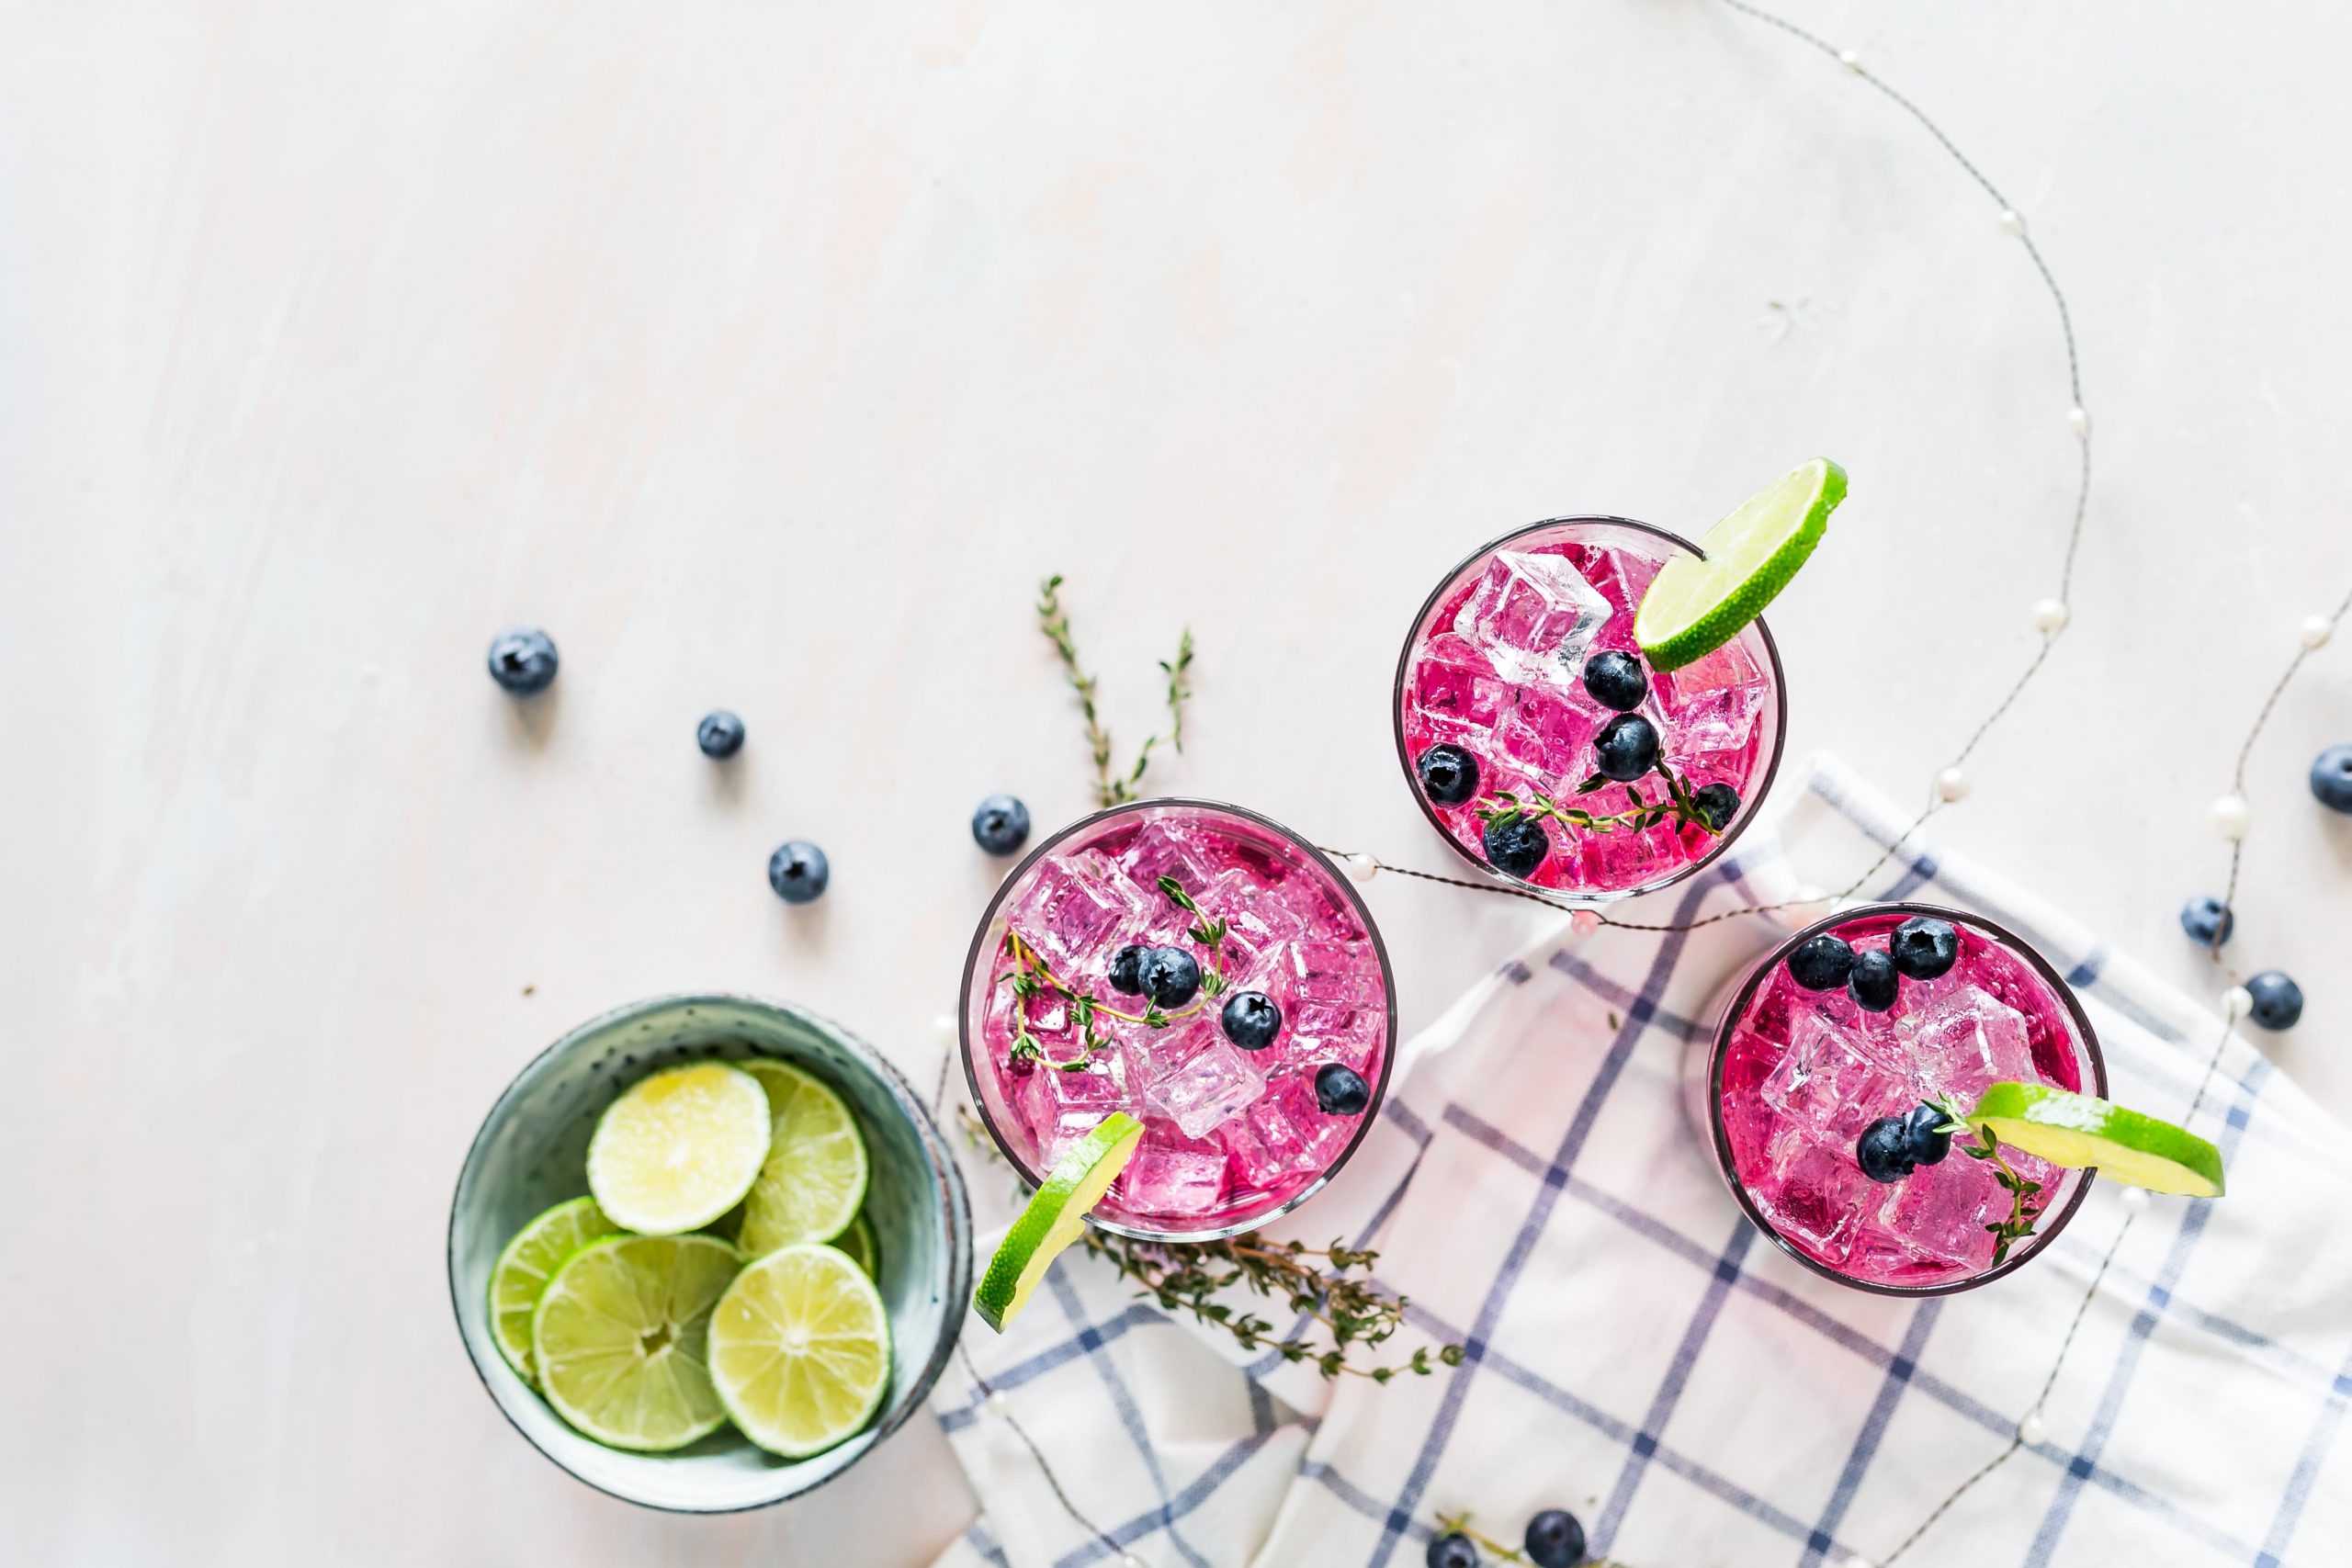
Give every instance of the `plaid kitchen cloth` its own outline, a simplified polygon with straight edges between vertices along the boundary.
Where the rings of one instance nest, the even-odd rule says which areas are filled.
[[[1227,1337],[1159,1313],[1101,1262],[1073,1248],[1007,1336],[970,1332],[933,1403],[985,1511],[941,1562],[1062,1568],[1129,1560],[1159,1568],[1418,1563],[1442,1511],[1512,1545],[1535,1510],[1566,1506],[1584,1520],[1594,1553],[1642,1568],[1882,1562],[1958,1483],[2012,1445],[2072,1331],[2060,1371],[2022,1447],[1957,1501],[1904,1556],[1917,1564],[2343,1564],[2352,1556],[2352,1440],[2340,1437],[2352,1369],[2352,1139],[2252,1046],[2059,912],[1916,836],[1873,873],[1866,892],[1980,909],[2026,937],[2068,976],[2101,1038],[2117,1099],[2191,1125],[2223,1149],[2231,1192],[2216,1201],[2155,1198],[2135,1210],[2115,1184],[2096,1185],[2067,1229],[2024,1270],[1981,1292],[1917,1302],[1840,1289],[1788,1261],[1742,1217],[1680,1108],[1680,1057],[1716,987],[1782,930],[1760,916],[1669,933],[1555,927],[1407,1045],[1377,1129],[1339,1179],[1272,1233],[1378,1248],[1380,1282],[1410,1299],[1407,1340],[1464,1346],[1460,1368],[1380,1385],[1247,1356]],[[1793,789],[1778,829],[1627,917],[1677,921],[1786,897],[1802,881],[1841,887],[1883,854],[1908,819],[1834,761],[1817,760]],[[976,1186],[1012,1211],[1011,1177],[976,1157]]]

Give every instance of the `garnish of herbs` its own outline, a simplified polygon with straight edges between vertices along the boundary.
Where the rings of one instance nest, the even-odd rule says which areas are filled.
[[[2002,1156],[1999,1142],[1988,1126],[1972,1127],[1957,1100],[1946,1096],[1932,1102],[1946,1117],[1936,1131],[1959,1137],[1973,1134],[1977,1141],[1954,1145],[1967,1156],[1994,1164],[1996,1181],[2011,1195],[2011,1211],[2007,1218],[1984,1226],[1995,1238],[1994,1266],[2004,1263],[2012,1247],[2031,1235],[2044,1206],[2043,1184],[2022,1176]]]
[[[1664,794],[1656,800],[1646,799],[1636,785],[1626,785],[1632,806],[1618,813],[1600,815],[1557,802],[1539,791],[1531,790],[1525,802],[1513,792],[1498,792],[1486,797],[1475,810],[1481,822],[1508,822],[1522,818],[1536,819],[1548,818],[1581,830],[1602,833],[1619,830],[1643,830],[1668,820],[1697,825],[1712,835],[1719,831],[1699,807],[1687,779],[1661,758],[1653,770],[1664,782]],[[1591,795],[1606,787],[1612,781],[1597,773],[1577,785],[1577,796]]]
[[[1099,1016],[1155,1029],[1165,1029],[1177,1021],[1202,1012],[1226,987],[1220,946],[1228,930],[1227,921],[1208,917],[1175,877],[1163,875],[1157,883],[1162,895],[1196,919],[1185,933],[1204,949],[1199,1000],[1170,1012],[1147,999],[1143,1012],[1125,1011],[1059,979],[1037,953],[1034,943],[1008,925],[1003,950],[1015,966],[999,975],[999,983],[1010,983],[1016,1002],[1023,1003],[1044,991],[1064,998],[1081,1033],[1081,1055],[1063,1062],[1051,1059],[1029,1030],[1025,1009],[1017,1016],[1015,1036],[1008,1049],[1008,1063],[1030,1061],[1065,1071],[1086,1070],[1108,1042],[1094,1026]]]

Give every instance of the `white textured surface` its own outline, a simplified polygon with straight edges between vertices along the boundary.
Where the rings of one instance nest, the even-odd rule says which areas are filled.
[[[0,1188],[10,1194],[0,1555],[29,1562],[922,1562],[967,1517],[944,1447],[921,1428],[807,1504],[735,1521],[670,1521],[594,1497],[528,1452],[476,1388],[447,1320],[439,1251],[447,1186],[481,1110],[537,1046],[607,1004],[688,985],[773,990],[842,1016],[922,1075],[989,868],[964,835],[978,795],[1012,788],[1050,826],[1081,808],[1080,746],[1025,610],[1036,577],[1057,569],[1124,739],[1153,723],[1159,659],[1189,620],[1202,643],[1191,751],[1157,782],[1246,801],[1337,845],[1443,865],[1396,773],[1385,710],[1396,638],[1430,580],[1480,538],[1541,514],[1589,508],[1698,526],[1799,457],[1826,450],[1855,476],[1833,540],[1774,615],[1792,671],[1794,746],[1827,745],[1898,790],[1925,784],[2030,646],[2030,605],[2052,586],[2073,453],[2050,308],[1991,209],[1919,132],[1824,57],[1696,0],[1492,5],[585,6],[489,0],[368,8],[262,0],[235,6],[0,6],[0,601],[7,1095],[0,1100]],[[2042,683],[1980,753],[1942,834],[2193,982],[2173,911],[2223,870],[2202,812],[2301,617],[2352,576],[2352,302],[2344,18],[2300,7],[1996,4],[1887,12],[1811,3],[1795,10],[1930,108],[2007,190],[2075,297],[2099,472],[2067,637]],[[2312,1000],[2280,1062],[2352,1114],[2344,966],[2352,819],[2322,818],[2301,782],[2312,753],[2352,734],[2352,637],[2338,637],[2281,708],[2248,784],[2256,820],[2233,954],[2297,972]],[[1416,1027],[1526,931],[1518,906],[1381,878],[1372,887]],[[481,674],[489,635],[517,619],[548,626],[566,659],[554,700],[522,720]],[[764,889],[767,850],[797,833],[831,851],[833,892],[796,913]],[[693,750],[694,721],[723,703],[751,727],[731,772]]]

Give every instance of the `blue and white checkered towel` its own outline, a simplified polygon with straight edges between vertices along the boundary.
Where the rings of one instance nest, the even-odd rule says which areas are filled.
[[[2352,1377],[2352,1140],[2244,1041],[2227,1043],[2194,1124],[2223,1148],[2231,1195],[2211,1202],[2156,1198],[2133,1220],[2118,1187],[2105,1184],[2038,1261],[1993,1288],[1917,1303],[1837,1288],[1786,1260],[1741,1217],[1679,1109],[1678,1068],[1695,1010],[1778,930],[1752,916],[1674,934],[1555,929],[1410,1043],[1380,1127],[1340,1179],[1275,1233],[1377,1247],[1383,1283],[1410,1297],[1413,1330],[1468,1348],[1459,1370],[1380,1385],[1243,1359],[1229,1340],[1161,1315],[1102,1264],[1073,1249],[1010,1335],[970,1334],[933,1403],[986,1511],[942,1562],[1076,1567],[1130,1556],[1155,1568],[1419,1562],[1437,1512],[1467,1512],[1509,1541],[1544,1506],[1576,1510],[1600,1554],[1645,1568],[1843,1562],[1887,1555],[1946,1492],[2010,1444],[2109,1246],[2123,1238],[2067,1354],[2035,1438],[1961,1500],[1905,1558],[1918,1564],[2346,1563],[2352,1551],[2352,1440],[2339,1435]],[[2023,933],[2070,975],[2103,1041],[2117,1097],[2162,1116],[2188,1114],[2221,1023],[2016,887],[1917,844],[1882,869],[1871,892],[1976,908]],[[1833,762],[1796,784],[1779,835],[1645,905],[1679,919],[1785,896],[1799,880],[1843,886],[1887,845],[1906,819]],[[1041,1449],[1096,1534],[1057,1502],[1027,1442]],[[975,1186],[1010,1199],[1008,1174],[989,1166]]]

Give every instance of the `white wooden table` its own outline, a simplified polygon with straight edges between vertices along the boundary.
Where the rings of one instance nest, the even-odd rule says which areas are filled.
[[[1913,125],[1792,41],[1700,0],[1255,6],[592,6],[486,0],[364,7],[264,0],[237,6],[0,5],[0,574],[6,1046],[0,1558],[20,1562],[923,1562],[972,1506],[928,1422],[807,1504],[730,1521],[662,1518],[591,1495],[517,1442],[476,1386],[448,1322],[440,1257],[448,1186],[478,1117],[514,1069],[569,1024],[649,992],[710,985],[789,995],[852,1021],[926,1079],[971,922],[996,870],[966,837],[973,802],[1012,789],[1050,827],[1085,806],[1076,725],[1027,611],[1035,581],[1057,570],[1123,746],[1157,722],[1158,660],[1189,623],[1201,646],[1189,746],[1153,782],[1248,802],[1334,844],[1442,866],[1396,773],[1385,712],[1397,638],[1433,575],[1483,536],[1548,513],[1601,509],[1693,527],[1816,449],[1854,475],[1833,539],[1774,614],[1794,693],[1793,748],[1831,747],[1888,785],[1920,788],[2031,647],[2026,607],[2054,581],[2074,451],[2051,308],[1988,208]],[[1904,9],[1791,2],[1932,109],[2016,199],[2074,297],[2098,468],[2069,638],[1978,763],[1951,840],[2049,890],[2160,970],[2199,980],[2173,912],[2223,870],[2200,815],[2301,616],[2352,576],[2352,228],[2341,12],[2004,1]],[[2352,637],[2287,698],[2260,752],[2236,952],[2299,974],[2312,1000],[2278,1059],[2352,1112],[2352,822],[2316,810],[2301,774],[2324,742],[2352,738]],[[1385,879],[1371,889],[1416,1027],[1526,930],[1520,906]],[[565,660],[554,696],[526,717],[483,677],[483,645],[510,621],[548,626]],[[797,912],[765,889],[766,852],[797,834],[831,852],[832,892]],[[709,706],[745,716],[747,751],[715,769],[691,739]]]

